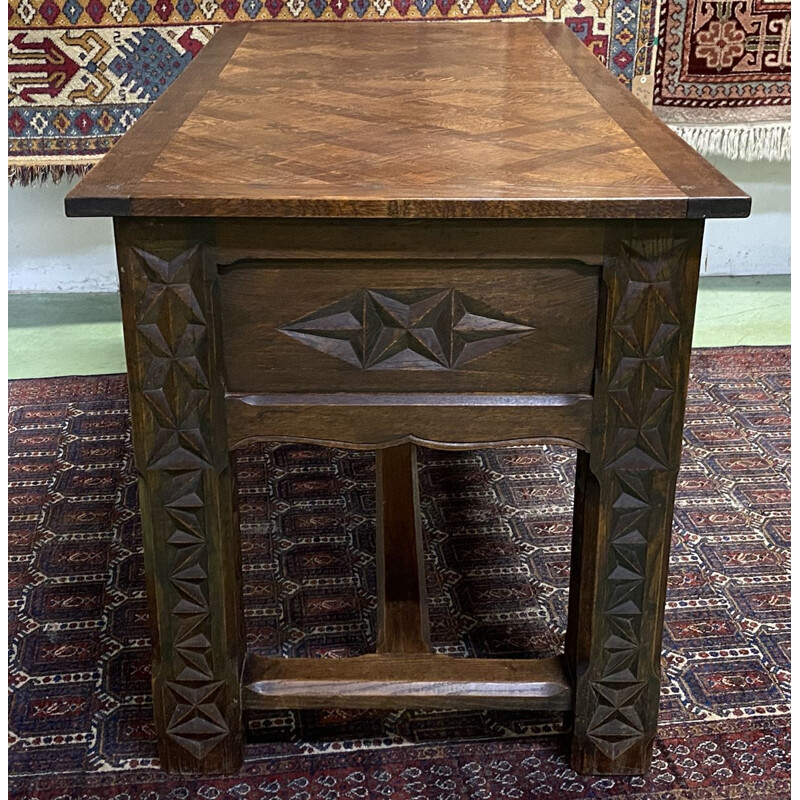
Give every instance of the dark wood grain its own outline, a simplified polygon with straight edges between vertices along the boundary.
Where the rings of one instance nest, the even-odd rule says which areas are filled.
[[[229,466],[214,289],[215,274],[187,227],[173,226],[169,242],[142,242],[120,222],[116,229],[136,468],[138,473],[149,609],[153,633],[153,698],[161,767],[172,772],[231,772],[241,764],[243,745],[239,678],[244,654],[240,554],[232,473]]]
[[[377,517],[377,530],[376,543],[378,623],[377,652],[399,654],[430,652],[430,639],[417,473],[416,444],[407,443],[377,451],[376,455]]]
[[[357,224],[348,219],[314,219],[292,218],[259,220],[227,218],[221,223],[213,219],[205,219],[217,263],[223,272],[244,260],[368,259],[379,269],[384,260],[411,258],[444,260],[449,259],[557,260],[575,261],[594,266],[602,265],[606,225],[602,220],[545,220],[487,219],[480,222],[458,219],[359,219]],[[158,220],[143,218],[140,225],[157,232]]]
[[[703,222],[640,224],[610,232],[604,271],[604,294],[596,379],[593,435],[588,454],[579,456],[566,658],[576,686],[572,756],[573,767],[582,773],[639,774],[647,770],[658,723],[661,641],[675,485],[679,466]]]
[[[587,395],[446,395],[441,393],[424,395],[379,395],[362,394],[263,395],[227,395],[227,423],[230,447],[236,447],[255,441],[299,441],[365,449],[391,446],[408,442],[444,449],[544,443],[553,443],[586,448],[591,438],[593,399]]]
[[[529,259],[362,259],[243,259],[222,270],[220,284],[226,381],[229,391],[239,393],[310,391],[322,385],[330,392],[364,391],[373,392],[430,392],[443,391],[584,393],[590,391],[595,350],[594,332],[600,268],[578,262]],[[420,309],[428,308],[423,298],[442,295],[437,303],[447,314],[414,312],[407,321],[386,311],[388,294],[396,304],[418,302]],[[447,312],[452,300],[458,307]]]
[[[493,659],[463,659],[432,655],[369,655],[347,659],[292,659],[270,658],[252,654],[247,657],[243,680],[243,702],[247,708],[270,709],[351,707],[362,708],[472,708],[566,710],[571,706],[572,692],[561,658],[527,660]]]
[[[692,149],[667,133],[648,111],[634,112],[630,96],[561,24],[499,24],[486,21],[472,24],[409,22],[398,25],[260,23],[223,26],[192,66],[66,199],[68,215],[280,217],[513,218],[624,218],[746,215],[748,198],[718,175]]]

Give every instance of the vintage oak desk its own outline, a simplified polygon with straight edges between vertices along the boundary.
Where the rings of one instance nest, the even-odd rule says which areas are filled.
[[[334,706],[543,708],[573,711],[572,764],[583,773],[636,773],[646,770],[657,725],[661,633],[669,543],[704,217],[747,216],[751,201],[644,109],[561,23],[260,23],[225,25],[180,78],[66,199],[68,215],[114,216],[154,643],[153,690],[162,766],[180,772],[235,771],[243,758],[242,709]],[[564,657],[540,661],[452,659],[431,654],[422,570],[414,443],[450,448],[533,442],[567,442],[579,451],[568,629]],[[344,661],[271,659],[245,653],[236,506],[229,451],[255,439],[299,440],[378,449],[379,653]]]

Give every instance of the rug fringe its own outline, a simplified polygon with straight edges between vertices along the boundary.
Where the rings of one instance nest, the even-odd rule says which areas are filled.
[[[789,161],[791,157],[791,126],[789,121],[711,125],[693,125],[673,124],[669,125],[676,133],[701,154],[705,156],[720,156],[734,160],[753,161],[763,160],[772,161]]]
[[[92,163],[76,163],[72,164],[50,164],[31,166],[8,165],[8,178],[10,186],[18,185],[24,187],[34,185],[41,185],[49,181],[56,184],[65,178],[82,177],[95,165]]]

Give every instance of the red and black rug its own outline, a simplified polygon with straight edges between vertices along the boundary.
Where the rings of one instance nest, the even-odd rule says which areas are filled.
[[[300,799],[304,800],[447,798],[789,798],[789,348],[729,348],[694,353],[682,470],[678,489],[664,646],[661,724],[652,771],[644,778],[580,777],[568,767],[562,717],[530,713],[326,711],[251,715],[246,765],[236,777],[191,780],[167,776],[157,768],[149,692],[149,649],[136,486],[132,467],[125,379],[121,376],[15,381],[10,386],[10,796],[19,800]],[[420,467],[433,637],[439,651],[457,656],[524,657],[558,652],[564,632],[574,456],[566,449],[547,447],[456,453],[422,451]],[[241,451],[238,461],[249,648],[290,656],[348,656],[369,651],[375,642],[374,461],[372,454],[298,445],[260,444]]]

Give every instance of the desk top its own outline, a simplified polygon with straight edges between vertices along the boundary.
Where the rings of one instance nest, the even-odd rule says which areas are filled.
[[[66,211],[71,216],[600,218],[747,216],[751,199],[706,162],[622,87],[561,22],[453,22],[249,23],[224,25],[191,65],[66,198]]]

